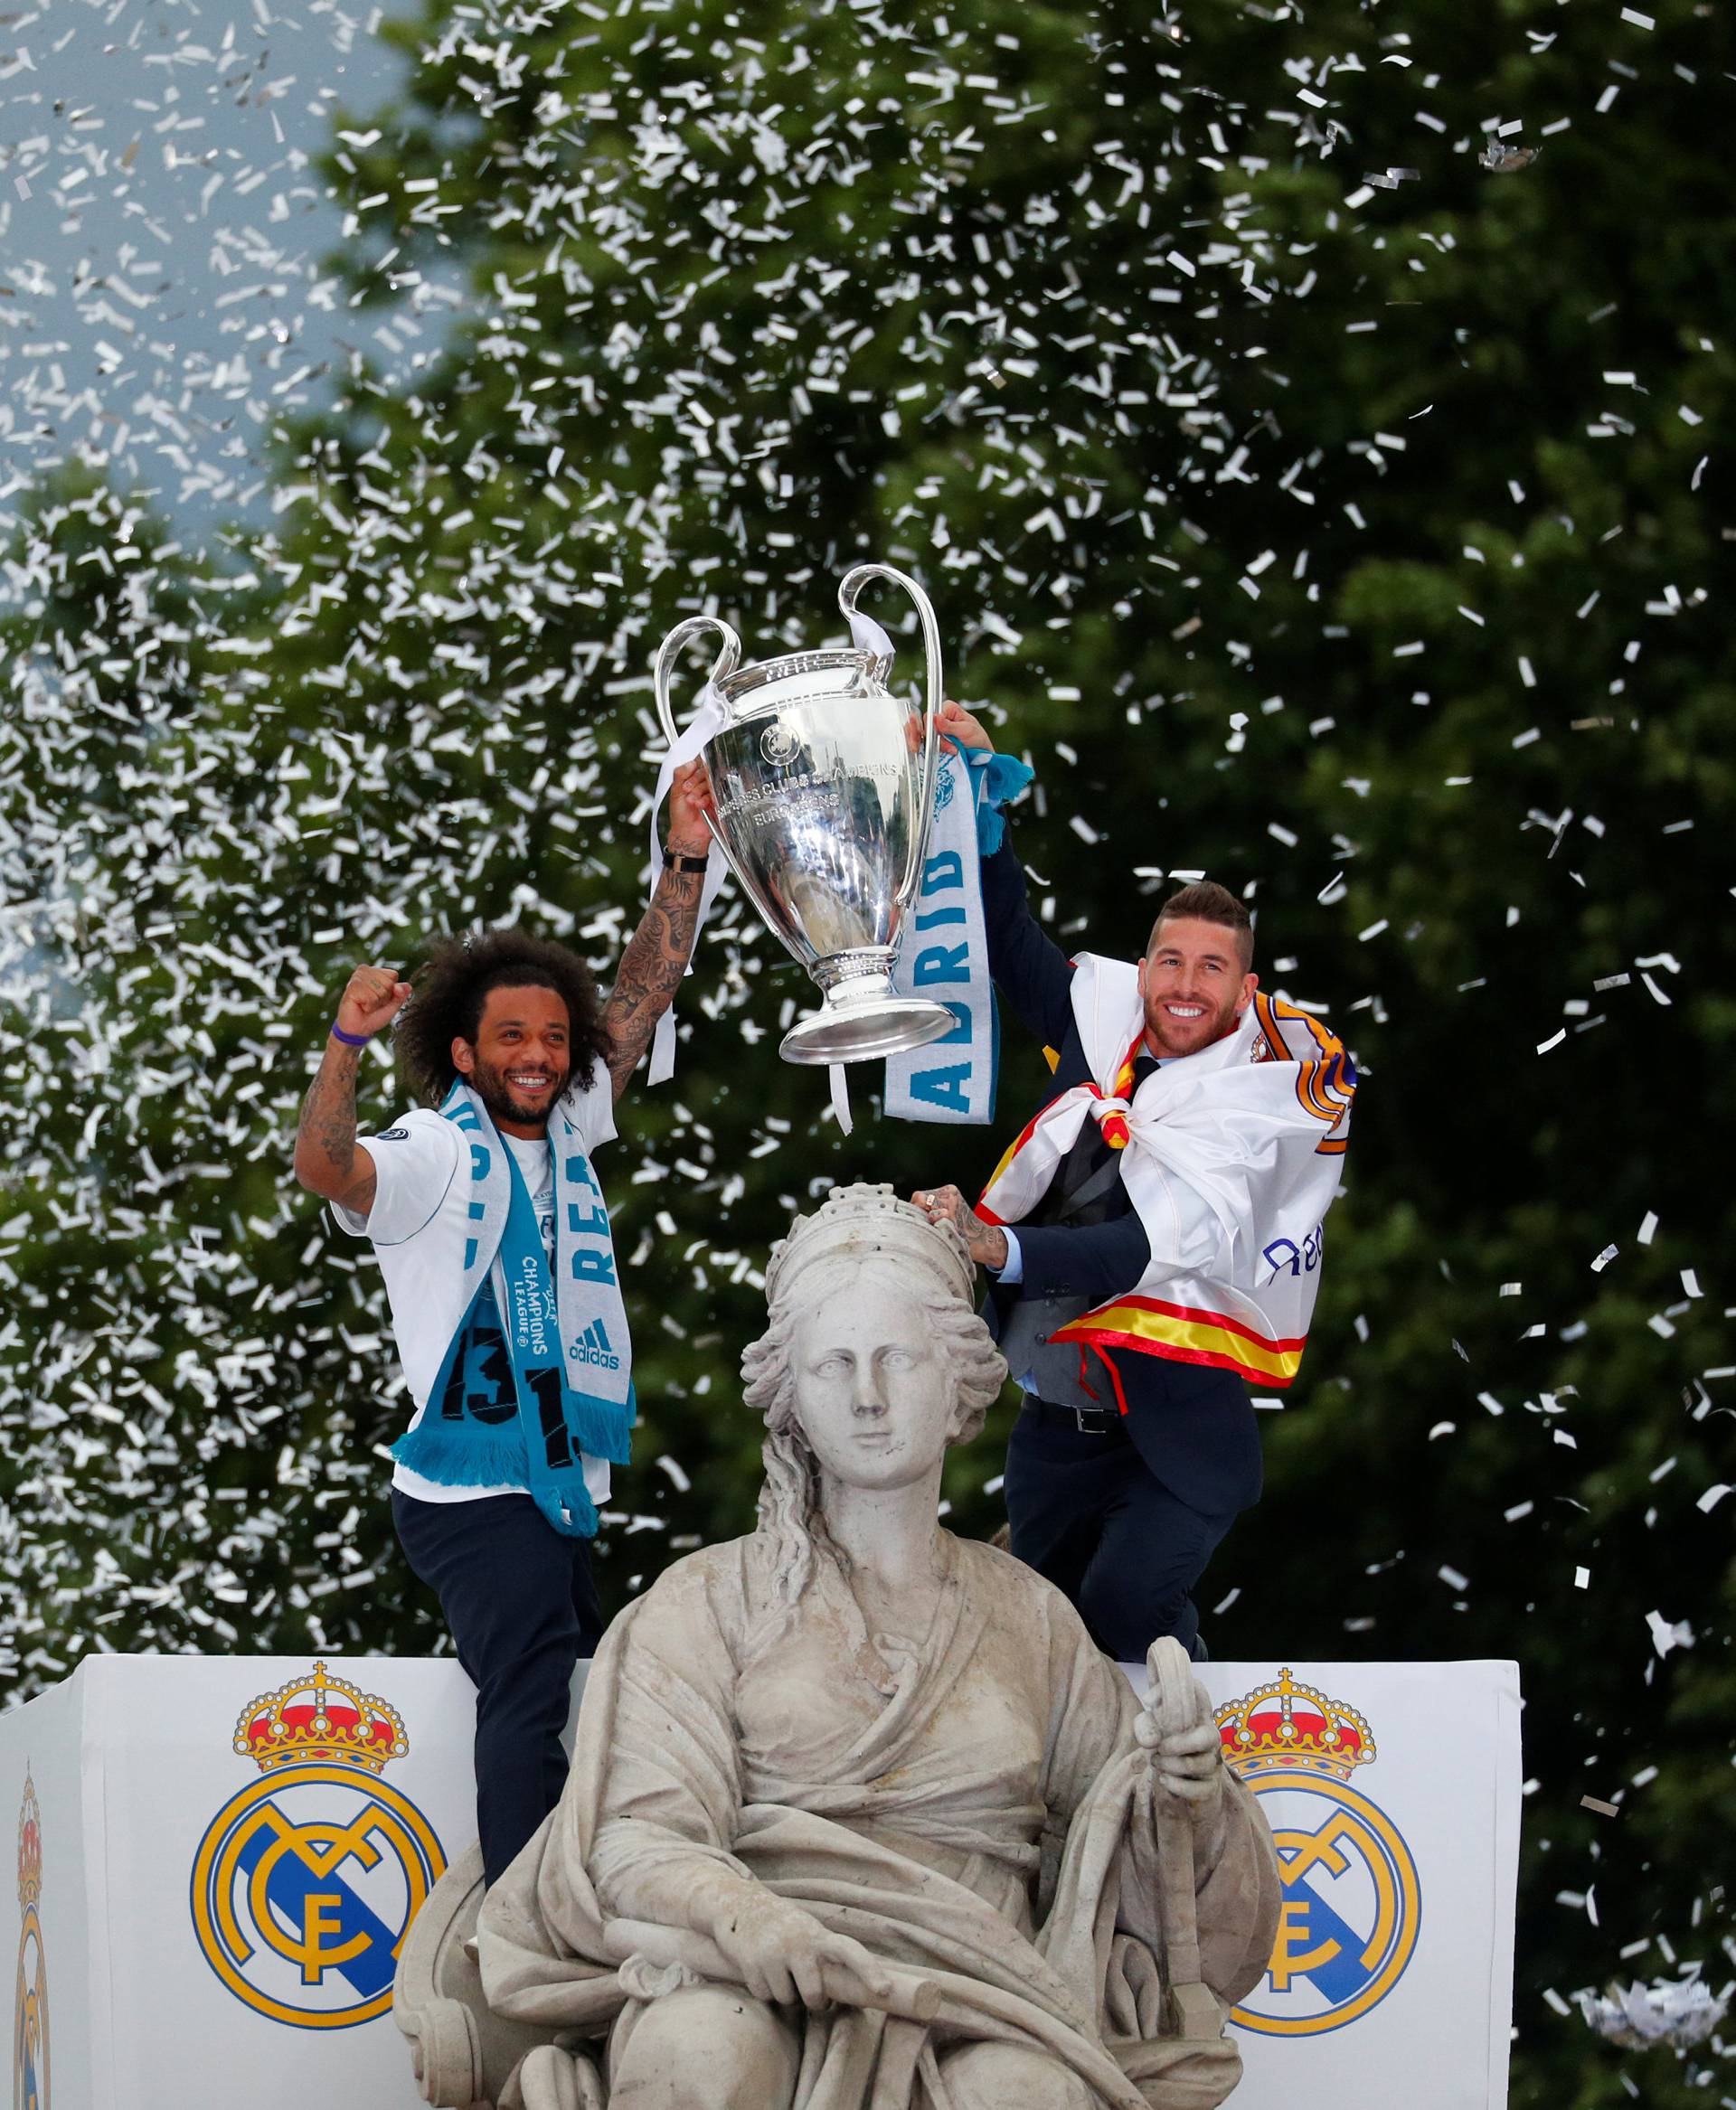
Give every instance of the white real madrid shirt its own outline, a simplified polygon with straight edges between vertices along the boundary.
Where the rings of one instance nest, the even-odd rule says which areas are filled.
[[[463,1141],[455,1125],[429,1108],[408,1111],[380,1135],[360,1138],[375,1167],[377,1192],[366,1218],[333,1202],[332,1214],[344,1231],[370,1239],[385,1280],[397,1348],[414,1403],[411,1429],[421,1421],[450,1340],[465,1314],[461,1305],[462,1256],[468,1231],[468,1187],[458,1176],[465,1162]],[[612,1079],[599,1060],[588,1085],[570,1087],[564,1105],[588,1155],[615,1136]],[[554,1258],[553,1155],[546,1138],[529,1140],[504,1135],[532,1199],[552,1266]],[[520,1482],[483,1486],[445,1486],[395,1463],[392,1485],[420,1502],[452,1503],[527,1491]],[[585,1491],[599,1508],[610,1494],[609,1462],[581,1453]],[[490,1276],[500,1311],[509,1308],[498,1257]]]

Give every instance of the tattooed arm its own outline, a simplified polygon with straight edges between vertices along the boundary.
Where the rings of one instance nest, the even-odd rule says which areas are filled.
[[[617,1100],[649,1043],[657,1022],[673,1001],[693,951],[704,873],[665,870],[660,875],[650,906],[626,949],[603,1018],[611,1042],[608,1063]],[[669,852],[686,858],[704,858],[712,842],[705,817],[715,810],[703,762],[695,761],[676,771],[670,796]]]
[[[294,1170],[302,1186],[366,1218],[375,1198],[376,1180],[373,1157],[356,1140],[355,1085],[362,1050],[333,1037],[328,1040],[318,1071],[304,1102],[295,1148]],[[363,965],[354,972],[338,1004],[335,1024],[343,1032],[370,1037],[389,1024],[410,996],[410,987],[387,968]]]
[[[924,1210],[932,1223],[949,1222],[964,1239],[973,1261],[990,1269],[998,1269],[1008,1262],[1008,1244],[1004,1229],[986,1223],[974,1212],[957,1186],[948,1185],[933,1190],[916,1192],[911,1199],[916,1206]]]

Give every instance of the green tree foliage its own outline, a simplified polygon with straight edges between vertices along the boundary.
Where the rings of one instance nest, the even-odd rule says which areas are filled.
[[[1731,1819],[1730,1276],[1733,663],[1718,611],[1736,346],[1720,90],[1736,56],[1722,11],[1659,0],[1655,17],[1577,4],[1088,8],[986,0],[921,16],[831,0],[633,0],[619,7],[434,0],[392,31],[413,62],[401,102],[339,120],[326,172],[348,204],[340,283],[364,325],[437,290],[458,298],[444,346],[395,387],[359,350],[329,407],[282,433],[278,522],[223,578],[187,575],[101,492],[54,496],[24,524],[11,574],[4,857],[22,895],[6,1034],[27,1080],[5,1148],[10,1567],[26,1575],[21,1691],[91,1646],[428,1649],[439,1629],[392,1548],[378,1455],[404,1413],[376,1278],[287,1181],[296,1099],[351,961],[410,958],[434,930],[524,916],[609,968],[637,911],[655,743],[648,656],[684,615],[724,612],[757,655],[830,636],[835,577],[864,554],[917,570],[940,607],[950,679],[1039,769],[1016,833],[1042,910],[1065,941],[1132,953],[1171,875],[1209,869],[1257,907],[1265,982],[1329,1013],[1367,1079],[1305,1376],[1268,1423],[1269,1490],[1207,1578],[1208,1627],[1219,1657],[1518,1656],[1530,1703],[1515,2102],[1612,2102],[1617,2055],[1543,1997],[1729,1947],[1730,1908],[1705,1848]],[[806,984],[733,900],[702,944],[675,1085],[630,1095],[612,1178],[646,1422],[603,1554],[617,1600],[684,1545],[746,1527],[758,1455],[733,1379],[769,1239],[834,1177],[980,1180],[997,1138],[882,1125],[861,1079],[851,1139],[822,1119],[818,1082],[770,1053]],[[948,1483],[956,1521],[987,1532],[1005,1414]],[[1652,2054],[1646,2100],[1702,2102],[1714,2067]],[[1037,1102],[1041,1060],[1008,1040],[1002,1130]]]

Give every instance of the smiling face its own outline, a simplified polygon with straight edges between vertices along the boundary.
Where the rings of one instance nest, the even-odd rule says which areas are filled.
[[[456,1037],[450,1045],[453,1065],[476,1091],[497,1127],[505,1133],[532,1139],[545,1135],[551,1111],[567,1083],[571,1069],[570,1021],[566,1003],[555,990],[534,984],[491,988],[486,997],[474,1043]]]
[[[910,1274],[880,1259],[861,1265],[844,1261],[816,1271],[811,1291],[794,1323],[789,1354],[797,1418],[824,1474],[843,1485],[880,1490],[906,1487],[938,1474],[946,1449],[960,1427],[957,1380],[949,1348],[929,1323],[920,1300],[921,1286]]]
[[[1236,931],[1231,927],[1194,917],[1163,918],[1156,927],[1148,953],[1139,965],[1138,984],[1145,1012],[1146,1046],[1159,1059],[1192,1055],[1234,1031],[1258,984],[1258,975],[1244,970]]]

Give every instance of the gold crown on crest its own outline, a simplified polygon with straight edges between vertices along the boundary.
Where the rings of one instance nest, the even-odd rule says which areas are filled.
[[[33,1779],[27,1767],[19,1825],[18,1853],[19,1894],[21,1905],[27,1907],[39,1903],[42,1892],[42,1863],[40,1810]]]
[[[1286,1666],[1276,1681],[1215,1710],[1224,1758],[1242,1778],[1279,1768],[1312,1769],[1347,1781],[1354,1768],[1373,1761],[1377,1749],[1367,1720],[1356,1710],[1330,1699],[1316,1689],[1296,1682]]]
[[[839,1258],[859,1266],[878,1254],[912,1258],[941,1273],[967,1307],[975,1305],[975,1269],[963,1239],[951,1225],[933,1223],[923,1210],[899,1198],[890,1184],[861,1182],[834,1187],[816,1211],[793,1220],[788,1235],[773,1245],[766,1273],[767,1303],[771,1304],[812,1261]]]
[[[329,1673],[325,1663],[316,1662],[310,1672],[250,1702],[236,1725],[233,1747],[237,1754],[253,1758],[263,1773],[291,1766],[333,1763],[353,1764],[376,1775],[410,1747],[401,1718],[388,1703]]]

